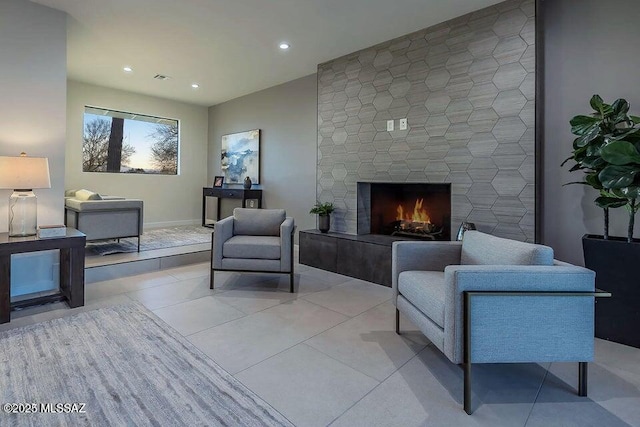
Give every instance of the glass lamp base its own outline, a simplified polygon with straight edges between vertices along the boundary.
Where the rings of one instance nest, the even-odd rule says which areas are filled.
[[[37,229],[37,198],[32,190],[14,190],[9,200],[9,236],[15,237],[18,236],[27,236],[36,235]]]

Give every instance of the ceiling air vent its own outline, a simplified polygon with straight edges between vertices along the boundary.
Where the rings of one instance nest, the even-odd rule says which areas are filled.
[[[165,75],[160,74],[156,74],[154,77],[154,79],[160,80],[162,81],[170,79],[170,77]]]

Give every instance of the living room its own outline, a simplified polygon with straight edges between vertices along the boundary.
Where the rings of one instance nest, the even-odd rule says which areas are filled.
[[[35,187],[38,225],[70,223],[64,208],[72,189],[141,201],[143,207],[133,220],[145,245],[156,230],[195,228],[203,240],[186,251],[176,248],[137,251],[130,232],[85,247],[131,243],[128,253],[87,257],[81,274],[73,260],[75,248],[19,254],[1,249],[0,273],[11,280],[0,291],[0,302],[14,305],[8,322],[0,325],[0,358],[7,385],[0,401],[15,404],[0,420],[12,425],[114,425],[640,425],[640,389],[637,291],[619,287],[634,280],[632,270],[600,271],[637,253],[638,227],[628,229],[638,204],[628,191],[638,191],[636,171],[624,188],[567,184],[584,178],[565,159],[581,160],[572,142],[586,133],[577,126],[613,110],[624,126],[610,130],[617,136],[639,115],[640,93],[629,85],[639,64],[631,41],[640,36],[632,0],[600,1],[488,0],[365,2],[199,2],[8,0],[0,3],[0,48],[5,59],[0,70],[0,156],[47,158],[49,183]],[[180,130],[172,167],[161,173],[90,172],[83,161],[87,114],[102,114],[107,120],[177,121]],[[472,326],[474,364],[463,359],[463,317],[448,317],[450,302],[424,284],[436,273],[459,277],[462,289],[467,264],[486,264],[487,274],[525,274],[511,280],[567,295],[511,296],[485,308],[479,296]],[[222,188],[242,192],[244,175],[230,179],[224,165],[225,137],[256,130],[259,154],[251,188],[260,190],[260,209],[233,212],[243,201],[202,197],[223,176]],[[261,211],[284,215],[277,228],[283,253],[257,263],[230,259],[216,245],[228,228],[255,227]],[[27,404],[85,403],[87,413],[25,414]],[[632,255],[587,251],[603,232],[604,206],[612,243],[620,241]],[[61,289],[69,301],[22,307],[19,296]],[[330,203],[330,232],[322,233],[318,215],[309,213],[316,203]],[[0,169],[0,209],[11,213],[12,188],[3,183]],[[68,282],[82,277],[82,304],[76,307]],[[110,214],[100,224],[110,232],[124,223]],[[429,212],[428,220],[404,217],[424,204]],[[0,233],[10,231],[10,215],[0,213]],[[618,169],[638,161],[620,163],[618,151],[606,157]],[[24,249],[7,235],[0,246]],[[626,41],[632,48],[614,49],[612,39]],[[618,318],[601,311],[617,303]],[[209,218],[221,221],[214,228],[200,227]],[[527,291],[509,284],[493,291]],[[374,204],[391,200],[384,214]],[[491,343],[483,360],[482,336]],[[617,140],[636,141],[629,131]],[[395,194],[411,195],[400,203]]]

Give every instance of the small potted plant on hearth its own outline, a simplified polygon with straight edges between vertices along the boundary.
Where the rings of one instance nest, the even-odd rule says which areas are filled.
[[[596,336],[640,348],[640,290],[637,265],[640,260],[640,239],[633,239],[635,216],[640,207],[640,117],[629,115],[629,102],[620,98],[610,105],[605,103],[600,96],[594,94],[590,103],[595,113],[573,117],[571,121],[572,132],[575,136],[572,155],[562,164],[572,160],[576,163],[571,167],[571,171],[583,171],[584,179],[570,184],[584,184],[597,190],[600,196],[595,199],[596,205],[604,210],[604,235],[584,235],[583,248],[586,267],[596,272],[596,287],[612,292],[612,297],[598,300],[596,307]],[[609,209],[625,207],[628,213],[627,237],[609,237]]]
[[[323,233],[327,233],[330,228],[330,214],[335,210],[333,204],[328,202],[322,203],[318,201],[310,211],[311,214],[318,214],[318,224],[319,230]]]

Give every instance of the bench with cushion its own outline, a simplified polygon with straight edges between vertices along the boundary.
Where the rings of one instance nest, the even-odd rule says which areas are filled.
[[[84,190],[68,192],[65,201],[65,225],[78,229],[87,236],[87,241],[115,239],[134,237],[138,237],[138,252],[140,248],[140,237],[143,232],[143,201],[136,199],[126,199],[121,197],[103,196]]]

